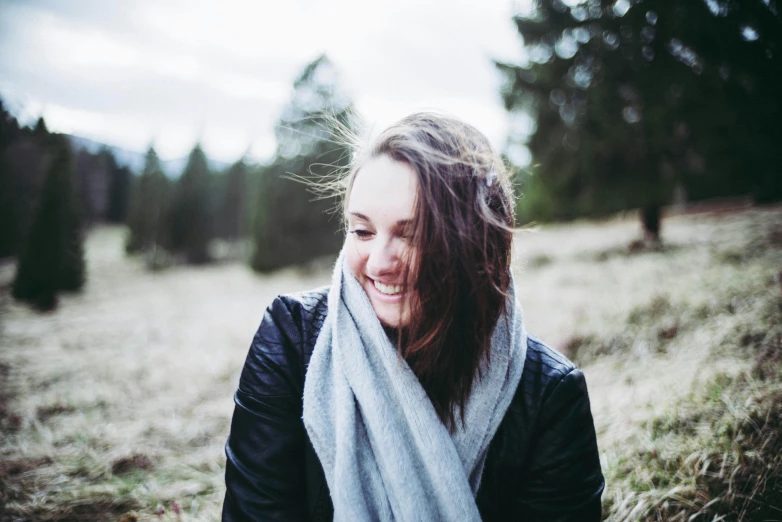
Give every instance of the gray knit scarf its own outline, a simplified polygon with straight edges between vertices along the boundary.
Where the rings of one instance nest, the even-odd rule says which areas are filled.
[[[484,361],[465,408],[465,421],[451,434],[443,424],[414,373],[400,357],[382,327],[362,287],[345,265],[342,253],[336,264],[328,297],[328,314],[316,343],[306,375],[303,402],[303,420],[311,441],[323,467],[333,502],[335,521],[480,521],[480,516],[475,501],[489,445],[519,384],[526,355],[526,334],[523,327],[521,310],[512,287],[506,314],[501,317],[493,333],[489,361]]]

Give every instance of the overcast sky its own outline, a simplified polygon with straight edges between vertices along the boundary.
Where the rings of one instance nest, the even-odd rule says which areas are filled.
[[[292,81],[307,63],[325,51],[340,71],[343,85],[368,123],[381,128],[417,108],[439,108],[461,117],[481,129],[498,148],[503,148],[508,122],[499,94],[500,78],[491,59],[518,62],[525,56],[512,20],[513,13],[526,9],[529,0],[396,0],[390,3],[371,0],[298,0],[272,1],[125,0],[0,0],[0,92],[12,112],[27,122],[43,114],[51,130],[66,132],[142,152],[152,140],[164,160],[184,156],[198,139],[211,158],[233,161],[249,148],[250,155],[260,160],[272,154],[275,146],[273,128],[283,105],[289,100]]]

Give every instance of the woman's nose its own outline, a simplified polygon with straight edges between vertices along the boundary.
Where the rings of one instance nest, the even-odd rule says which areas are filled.
[[[370,252],[367,262],[367,267],[370,274],[379,275],[383,275],[396,270],[399,262],[399,254],[393,240],[377,241]]]

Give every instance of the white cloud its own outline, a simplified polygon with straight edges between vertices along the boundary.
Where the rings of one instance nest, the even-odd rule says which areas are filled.
[[[224,158],[238,159],[250,147],[251,141],[245,129],[218,125],[211,125],[205,129],[202,139],[205,144],[205,152],[215,151],[211,154],[215,156],[219,155]]]
[[[266,57],[302,60],[312,54],[312,40],[301,35],[309,35],[314,26],[302,4],[294,1],[273,3],[236,0],[224,0],[219,2],[184,0],[177,0],[164,3],[149,3],[144,6],[139,16],[148,29],[162,34],[184,46],[193,49],[203,49],[207,48],[237,57],[250,60]]]
[[[204,76],[205,72],[201,63],[193,56],[185,54],[165,53],[148,53],[148,58],[145,62],[145,67],[152,71],[162,75],[169,75],[184,80],[196,80]]]
[[[33,101],[33,107],[42,106],[42,113],[49,129],[58,132],[75,134],[91,139],[125,147],[134,150],[141,150],[149,143],[149,128],[132,116],[126,115],[108,114],[51,104],[42,104]]]
[[[63,69],[78,68],[120,68],[137,66],[141,58],[140,52],[128,44],[98,29],[64,25],[61,20],[47,13],[34,12],[30,15],[32,19],[29,23],[30,32],[29,37],[35,44],[35,49],[42,59],[52,66]]]
[[[156,151],[162,159],[172,159],[184,156],[188,154],[200,137],[200,132],[195,126],[188,123],[167,122],[164,124],[155,126],[151,132],[148,141],[154,144]]]
[[[291,89],[290,83],[278,81],[271,81],[246,75],[230,73],[227,73],[215,76],[208,82],[229,96],[237,98],[248,99],[261,99],[283,104],[290,95]]]
[[[87,111],[55,105],[43,106],[43,115],[49,127],[60,132],[73,132],[75,129],[92,134],[100,133],[105,127],[105,118],[103,114]]]

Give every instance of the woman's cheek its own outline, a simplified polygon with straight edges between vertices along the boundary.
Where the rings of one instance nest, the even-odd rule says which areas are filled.
[[[348,268],[354,275],[357,279],[361,280],[361,275],[363,271],[363,265],[365,262],[365,256],[363,256],[361,246],[352,233],[346,239],[345,248],[345,262]]]

